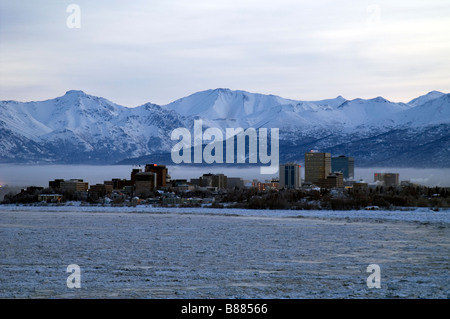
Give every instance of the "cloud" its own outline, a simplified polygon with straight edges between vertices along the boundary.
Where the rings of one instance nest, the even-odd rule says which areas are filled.
[[[40,1],[18,1],[6,0],[0,4],[0,99],[34,100],[51,98],[73,88],[82,89],[95,95],[100,95],[123,105],[134,106],[150,101],[161,104],[168,103],[184,95],[208,88],[223,87],[275,94],[290,98],[313,100],[343,95],[349,98],[383,96],[390,99],[407,101],[432,89],[449,91],[444,80],[448,78],[450,47],[449,23],[447,17],[450,12],[446,1],[378,1],[374,4],[367,1],[318,1],[312,2],[288,0],[276,1],[213,1],[209,0],[107,1],[72,1],[81,7],[81,29],[68,29],[66,23],[68,2],[46,0]]]

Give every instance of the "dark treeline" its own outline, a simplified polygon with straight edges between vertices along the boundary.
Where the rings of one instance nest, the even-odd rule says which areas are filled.
[[[340,210],[349,210],[360,209],[370,206],[376,206],[382,209],[394,209],[400,207],[450,208],[450,188],[417,186],[393,187],[379,187],[359,190],[351,189],[330,190],[326,189],[296,189],[259,191],[255,188],[214,192],[206,191],[177,192],[173,195],[185,200],[189,198],[213,199],[210,207],[223,207],[257,209]],[[30,187],[17,194],[9,193],[4,196],[3,204],[21,203],[25,204],[38,202],[38,194],[52,194],[54,190],[47,188]],[[84,193],[63,193],[63,202],[70,201],[81,201],[94,204],[101,202],[102,198]],[[152,203],[164,205],[162,200],[166,195],[156,192],[149,192],[146,197],[141,195],[141,199],[153,199]],[[121,204],[127,201],[127,196],[116,196],[111,200],[111,204]],[[177,206],[202,206],[197,202],[181,201]],[[168,192],[172,191],[169,187]]]
[[[259,192],[255,189],[250,189],[242,191],[229,191],[225,194],[216,198],[215,203],[216,206],[227,203],[235,207],[254,209],[313,209],[336,210],[346,210],[359,209],[371,206],[377,206],[382,209],[388,209],[398,207],[421,207],[444,208],[450,207],[450,189],[437,187],[406,187],[398,188],[390,187],[388,188],[378,187],[374,189],[360,190],[347,189],[339,191],[331,191],[327,189],[315,190],[292,190],[270,191]]]

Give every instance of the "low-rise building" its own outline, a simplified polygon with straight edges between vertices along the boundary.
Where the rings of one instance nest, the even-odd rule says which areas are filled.
[[[97,184],[95,185],[91,185],[89,191],[90,194],[95,194],[99,197],[104,197],[111,194],[113,190],[113,188],[111,184]]]
[[[53,181],[49,181],[49,188],[56,189],[60,189],[60,186],[61,182],[64,182],[64,179],[56,179]]]
[[[395,186],[399,185],[399,174],[397,173],[374,173],[374,182],[381,182],[384,186],[388,187],[391,186]]]
[[[328,175],[325,179],[321,179],[317,182],[317,186],[330,189],[333,188],[344,188],[343,174],[341,173],[336,172]]]
[[[255,181],[252,182],[252,187],[254,187],[258,189],[258,191],[279,190],[279,183],[278,179],[273,179],[271,180],[266,180],[265,182]]]
[[[360,180],[361,181],[355,182],[353,183],[352,187],[354,191],[363,192],[364,192],[368,191],[369,187],[368,183],[364,181]]]
[[[230,189],[240,190],[244,189],[245,185],[244,181],[242,178],[236,177],[227,177],[227,188]]]
[[[84,182],[83,179],[72,179],[68,180],[65,180],[60,182],[60,188],[59,188],[61,192],[66,192],[73,193],[80,192],[84,192],[88,190],[88,182]]]
[[[206,174],[202,174],[204,175],[199,178],[199,186],[202,187],[211,188],[222,189],[226,189],[227,187],[227,178],[228,177],[223,174],[213,174],[210,173]]]
[[[63,195],[61,194],[39,194],[38,197],[38,201],[42,202],[53,203],[59,203],[62,201],[63,197]]]
[[[111,185],[114,190],[122,190],[126,187],[134,187],[134,181],[131,180],[114,178],[110,181],[105,181],[104,184],[107,185]]]

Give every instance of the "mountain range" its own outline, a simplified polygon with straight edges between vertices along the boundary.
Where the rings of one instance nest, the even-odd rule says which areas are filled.
[[[108,164],[143,164],[153,162],[172,164],[169,152],[176,142],[170,139],[171,131],[182,126],[192,132],[194,121],[201,119],[204,127],[220,128],[224,133],[226,128],[280,128],[280,163],[292,161],[302,163],[304,159],[304,153],[313,149],[330,153],[334,156],[345,155],[355,157],[355,166],[390,167],[450,167],[450,94],[434,91],[405,103],[392,102],[382,98],[347,100],[341,96],[319,101],[299,101],[272,95],[257,94],[238,90],[214,89],[195,93],[166,105],[146,104],[132,108],[119,105],[103,98],[90,95],[78,90],[72,90],[57,98],[34,102],[0,101],[0,163]]]

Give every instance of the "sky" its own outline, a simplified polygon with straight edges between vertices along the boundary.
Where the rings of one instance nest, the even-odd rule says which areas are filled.
[[[450,0],[398,0],[394,1],[336,0],[303,1],[299,0],[221,0],[136,0],[132,1],[118,0],[0,0],[0,100],[37,101],[54,98],[74,89],[105,98],[123,106],[134,107],[150,102],[163,105],[199,91],[221,88],[276,95],[291,99],[312,101],[342,96],[346,99],[383,97],[394,102],[408,102],[414,98],[434,90],[450,93]]]

